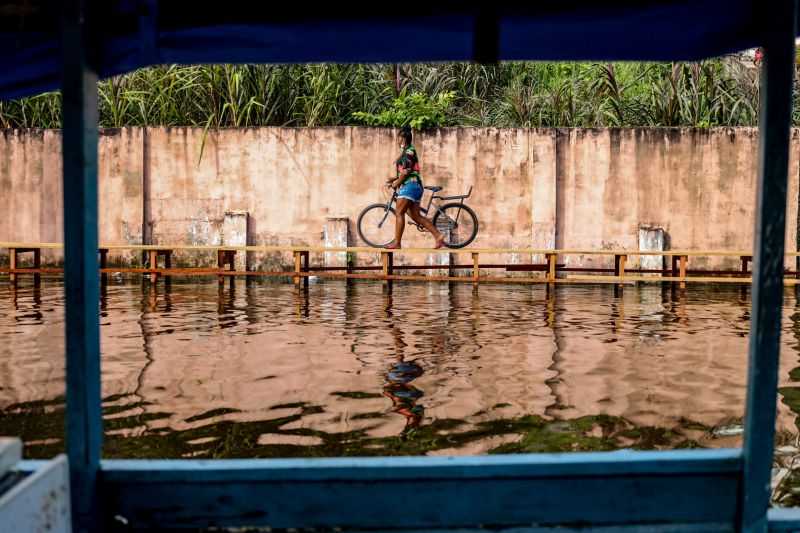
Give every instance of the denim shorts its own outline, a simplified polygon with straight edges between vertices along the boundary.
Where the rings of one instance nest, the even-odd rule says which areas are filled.
[[[419,182],[413,181],[405,184],[400,187],[398,191],[398,198],[404,198],[416,203],[420,203],[423,195],[424,190],[422,186]]]

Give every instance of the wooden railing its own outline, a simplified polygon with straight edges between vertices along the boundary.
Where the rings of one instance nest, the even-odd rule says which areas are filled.
[[[149,276],[152,283],[160,276],[216,275],[221,284],[226,277],[245,276],[292,277],[298,286],[307,277],[378,279],[387,284],[394,280],[455,281],[478,283],[491,282],[539,283],[598,283],[673,282],[684,288],[687,282],[708,282],[751,283],[752,251],[665,251],[554,249],[441,249],[414,248],[395,250],[361,247],[233,246],[125,245],[100,245],[99,250],[99,271],[104,277],[109,273],[139,273]],[[0,249],[8,248],[10,261],[9,268],[0,268],[0,274],[8,274],[14,283],[19,275],[33,275],[37,281],[41,274],[62,273],[62,268],[41,268],[42,250],[63,248],[61,243],[26,243],[0,242]],[[294,254],[293,270],[235,270],[235,259],[238,252],[270,253],[281,252]],[[330,253],[364,254],[380,254],[380,265],[311,266],[310,255]],[[216,267],[172,267],[173,252],[203,252],[216,254]],[[445,264],[395,264],[398,255],[449,254],[457,258],[467,254],[470,262]],[[149,266],[141,268],[108,266],[109,251],[142,251],[149,260]],[[690,269],[690,259],[700,257],[732,257],[742,266],[738,269]],[[613,268],[574,266],[558,261],[568,256],[604,256],[613,258]],[[629,258],[638,256],[657,256],[669,259],[668,267],[657,269],[629,268]],[[480,263],[481,256],[504,256],[543,256],[543,262],[517,263]],[[542,272],[542,277],[511,277],[491,276],[486,272],[494,269],[509,272]],[[396,274],[400,271],[414,271],[439,270],[450,271],[447,275]],[[785,269],[785,285],[797,284],[798,270]],[[33,254],[32,266],[21,267],[19,259],[22,254]],[[470,275],[455,275],[457,270],[470,271]],[[791,252],[786,257],[798,257],[800,253]],[[158,267],[159,257],[163,257],[163,267]]]

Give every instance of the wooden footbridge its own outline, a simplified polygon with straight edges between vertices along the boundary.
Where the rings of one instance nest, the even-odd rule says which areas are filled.
[[[132,245],[104,245],[98,248],[99,272],[104,279],[110,273],[142,274],[155,283],[160,276],[168,280],[173,276],[217,276],[221,284],[227,278],[258,276],[293,278],[296,285],[310,277],[383,280],[384,285],[396,280],[470,282],[474,284],[487,283],[615,283],[622,284],[671,282],[685,289],[687,283],[752,283],[752,251],[667,251],[548,249],[435,249],[413,248],[399,250],[359,247],[200,246]],[[62,274],[62,268],[43,268],[41,259],[43,250],[64,248],[60,243],[26,243],[0,242],[0,250],[8,249],[9,267],[0,269],[13,283],[21,276],[32,276],[38,281],[42,274]],[[235,270],[236,253],[292,253],[294,260],[292,270]],[[140,268],[108,266],[109,252],[138,251],[146,257],[148,266]],[[365,257],[379,255],[380,264],[337,266],[324,265],[325,254],[345,254]],[[710,269],[691,268],[691,260],[727,257],[741,265],[739,269]],[[172,259],[175,252],[207,255],[202,261],[216,266],[202,267],[174,267]],[[631,257],[663,256],[664,269],[631,268]],[[427,254],[451,256],[449,262],[431,261],[435,264],[400,264],[395,262],[395,257],[431,257]],[[602,258],[614,267],[570,266],[566,259],[571,256]],[[784,269],[785,285],[796,285],[799,274],[797,270]],[[504,257],[513,258],[514,262],[494,263],[481,263],[481,257]],[[535,276],[490,275],[500,271],[542,273]],[[539,262],[518,263],[520,257],[538,257],[543,259]],[[312,267],[311,254],[322,256],[321,264]],[[437,271],[435,275],[413,274],[425,270]],[[792,252],[784,255],[797,258],[800,253]],[[368,262],[377,263],[374,257]]]

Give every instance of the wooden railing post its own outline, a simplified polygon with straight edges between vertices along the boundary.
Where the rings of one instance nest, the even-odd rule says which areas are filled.
[[[41,268],[41,248],[34,248],[33,251],[34,256],[33,267],[35,269],[34,278],[34,285],[39,286],[41,279],[41,275],[39,271]]]
[[[171,255],[172,257],[172,250],[163,250],[165,269],[172,269]],[[166,284],[171,284],[171,274],[166,274],[164,278]]]
[[[740,256],[741,262],[741,271],[743,275],[742,277],[747,277],[748,271],[749,262],[752,260],[752,256]]]
[[[686,277],[686,267],[688,259],[688,255],[681,255],[679,260],[680,262],[679,271],[679,275],[682,279]],[[682,291],[686,289],[686,281],[682,280],[679,287]]]
[[[548,265],[548,280],[555,280],[556,276],[556,266],[558,254],[556,253],[547,253]]]
[[[217,269],[221,271],[224,267],[224,258],[223,251],[221,250],[217,250]],[[220,275],[218,275],[218,283],[221,287],[224,281],[224,277]]]
[[[293,251],[294,259],[294,266],[295,264],[294,273],[299,274],[302,270],[302,252],[298,251]],[[301,282],[301,276],[295,274],[294,279],[294,283],[296,287],[299,287]]]
[[[228,271],[232,272],[235,271],[235,258],[236,250],[226,250],[225,253],[225,260],[228,265]],[[229,285],[232,289],[235,285],[235,276],[229,276]]]
[[[17,268],[17,248],[9,248],[9,252],[10,268],[12,271],[9,278],[13,287],[16,283],[16,275],[13,270]]]
[[[107,269],[107,260],[108,248],[101,248],[98,250],[99,254],[99,269]],[[102,286],[107,284],[107,273],[102,271],[100,277]]]
[[[393,275],[393,252],[381,252],[382,269],[382,273],[384,276]],[[383,281],[383,285],[387,286],[391,284],[391,280],[384,278]]]
[[[614,272],[616,277],[624,278],[625,274],[625,266],[627,258],[627,255],[623,254],[615,254],[615,263]],[[621,279],[618,285],[618,288],[623,288],[624,284]]]
[[[157,273],[152,270],[157,268],[157,250],[149,250],[150,267],[151,271],[150,276],[150,280],[151,284],[155,284],[157,279]]]

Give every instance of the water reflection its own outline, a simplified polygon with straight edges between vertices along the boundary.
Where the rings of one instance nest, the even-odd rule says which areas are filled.
[[[800,506],[800,440],[796,434],[778,431],[776,442],[776,450],[773,468],[774,473],[772,500],[783,506]],[[788,378],[788,384],[778,389],[780,403],[796,414],[800,415],[800,385],[792,385],[800,381],[800,298],[797,298],[794,308],[789,316],[791,323],[791,334],[795,341],[791,346],[790,358],[796,366],[789,371]],[[800,429],[800,416],[794,420],[795,427]]]
[[[420,426],[424,413],[424,407],[416,403],[425,395],[411,383],[423,374],[423,369],[415,360],[406,361],[405,350],[407,346],[403,339],[402,328],[392,312],[392,292],[393,288],[389,285],[384,291],[383,320],[388,334],[392,337],[394,345],[394,360],[385,374],[386,383],[383,387],[384,394],[392,400],[392,407],[393,411],[405,417],[406,421],[400,436],[405,439]]]
[[[309,318],[309,289],[307,284],[301,284],[301,286],[296,287],[294,292],[295,312],[296,316],[302,318]]]
[[[10,284],[9,289],[9,294],[12,306],[15,312],[12,319],[19,324],[41,324],[43,317],[41,310],[42,302],[42,291],[40,283],[34,283],[27,286],[20,284]]]
[[[562,360],[563,338],[559,334],[560,328],[557,323],[556,304],[556,299],[557,287],[550,287],[546,293],[546,298],[544,306],[544,322],[546,326],[552,333],[554,347],[551,358],[552,363],[546,369],[553,374],[544,382],[550,389],[553,401],[545,410],[545,415],[557,417],[558,415],[557,411],[563,408],[564,404],[559,392],[562,372],[560,365]]]
[[[240,283],[220,288],[216,283],[122,284],[112,282],[100,288],[106,457],[264,457],[502,453],[636,448],[727,447],[741,444],[750,302],[736,287],[691,287],[685,293],[658,286],[627,287],[621,292],[605,286],[568,287],[482,286],[477,289],[465,284],[395,284],[393,291],[371,283],[311,283],[306,287],[278,284]],[[24,437],[27,457],[49,457],[63,448],[63,287],[48,281],[40,286],[0,286],[0,362],[0,429]],[[800,309],[793,293],[787,291],[784,314],[777,464],[788,471],[798,452]]]

